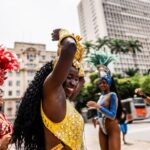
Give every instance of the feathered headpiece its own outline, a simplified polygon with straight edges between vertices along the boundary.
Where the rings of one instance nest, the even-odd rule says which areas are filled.
[[[71,37],[76,41],[77,45],[77,50],[74,57],[73,62],[73,66],[78,69],[79,69],[79,76],[82,77],[84,76],[84,71],[81,63],[84,53],[85,49],[84,48],[81,44],[80,42],[82,39],[79,35],[71,34],[66,30],[65,29],[61,29],[59,32],[59,40],[58,47],[57,56],[58,56],[54,62],[54,64],[55,66],[58,60],[59,55],[60,57],[61,50],[60,45],[63,39],[67,37]]]
[[[89,53],[86,59],[87,61],[88,62],[93,64],[93,66],[95,66],[98,70],[101,81],[102,79],[106,80],[106,81],[110,86],[112,82],[111,76],[111,73],[108,67],[107,67],[110,62],[111,64],[111,62],[116,60],[116,57],[113,55],[109,53],[97,51],[93,51]]]
[[[3,85],[4,81],[5,80],[7,79],[6,75],[7,71],[11,71],[16,69],[17,71],[19,68],[19,63],[16,55],[12,53],[11,52],[6,50],[6,49],[1,46],[0,47],[0,85]]]

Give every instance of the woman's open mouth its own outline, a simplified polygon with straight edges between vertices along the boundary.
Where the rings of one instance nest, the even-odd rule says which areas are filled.
[[[72,93],[73,91],[74,93],[75,88],[73,88],[67,87],[67,90]]]

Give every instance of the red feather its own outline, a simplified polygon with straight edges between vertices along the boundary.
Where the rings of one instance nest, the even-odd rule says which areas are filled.
[[[9,51],[5,50],[5,48],[0,47],[0,85],[2,85],[7,78],[5,75],[6,75],[7,71],[18,70],[19,70],[20,64],[19,64],[17,56]]]

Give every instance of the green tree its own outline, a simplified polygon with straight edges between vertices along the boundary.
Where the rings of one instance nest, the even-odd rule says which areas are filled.
[[[110,49],[111,53],[115,54],[123,52],[124,54],[125,52],[125,41],[121,39],[109,39],[108,44],[107,44]]]
[[[140,69],[134,68],[136,69],[132,68],[128,68],[128,70],[124,71],[129,77],[131,77],[135,75],[139,70]]]
[[[119,78],[117,79],[123,78],[121,74],[113,73],[113,78]]]
[[[94,100],[97,101],[99,97],[99,93],[98,82],[99,81],[98,74],[95,72],[89,74],[90,81],[89,83],[85,83],[85,84],[81,90],[78,96],[77,95],[76,108],[80,113],[81,111],[81,109],[85,107],[86,107],[86,103],[90,100]]]
[[[144,92],[150,96],[150,75],[146,76],[146,77],[144,81],[141,86]]]
[[[89,40],[87,40],[83,42],[83,44],[86,50],[86,54],[87,54],[91,51],[90,50],[94,48],[95,46],[92,40],[87,41]]]
[[[133,97],[135,93],[134,94],[135,89],[139,87],[141,85],[139,83],[134,81],[135,82],[133,82],[128,79],[124,80],[126,81],[120,82],[118,81],[120,80],[115,80],[116,82],[116,86],[121,99],[125,99],[128,98]]]
[[[102,48],[107,46],[109,41],[109,38],[105,36],[104,38],[100,38],[100,36],[96,41],[96,42],[95,46],[96,50],[101,50]]]
[[[139,40],[136,40],[132,38],[127,41],[126,42],[125,46],[126,45],[125,51],[127,52],[131,52],[133,57],[134,63],[136,70],[138,67],[137,62],[137,58],[136,57],[138,52],[142,52],[142,47],[143,49],[142,45]]]

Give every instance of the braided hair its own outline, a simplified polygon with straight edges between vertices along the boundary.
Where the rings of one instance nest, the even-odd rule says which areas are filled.
[[[30,84],[25,93],[22,99],[19,109],[17,113],[17,116],[14,123],[14,131],[12,137],[11,143],[15,143],[16,149],[19,150],[43,150],[45,149],[44,144],[44,131],[41,117],[40,112],[40,104],[43,97],[43,84],[47,76],[51,73],[53,69],[53,65],[52,61],[43,66],[36,74],[33,80]]]

